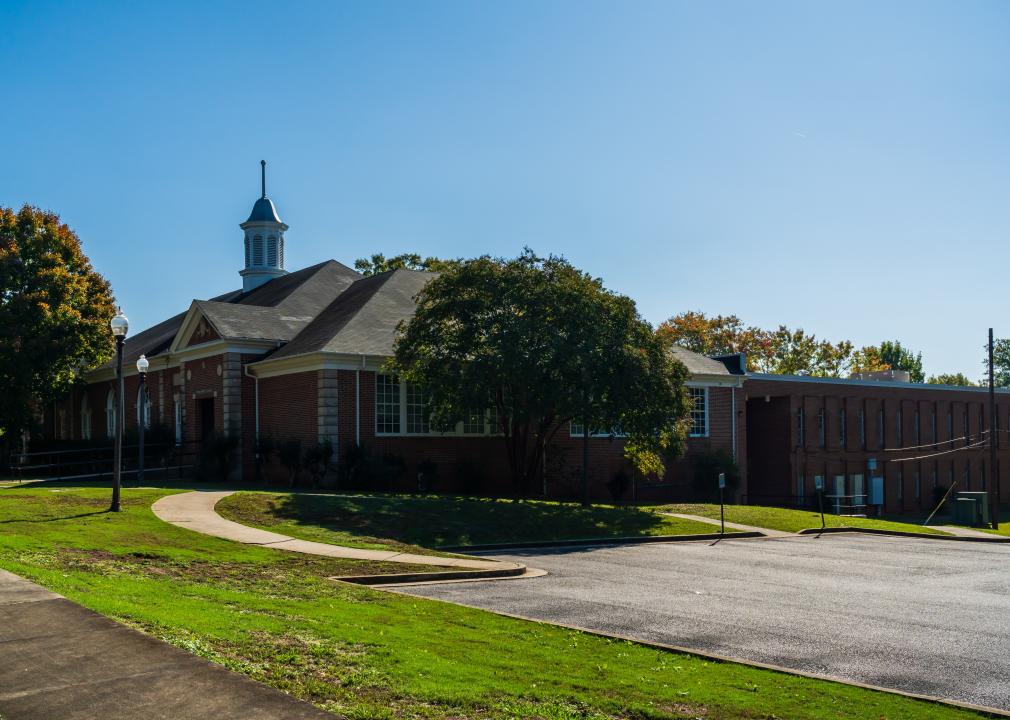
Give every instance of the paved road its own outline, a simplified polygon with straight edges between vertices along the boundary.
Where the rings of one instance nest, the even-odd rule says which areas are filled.
[[[1010,546],[845,534],[777,539],[743,540],[521,552],[506,557],[551,572],[539,579],[424,586],[407,589],[413,594],[705,650],[873,684],[1010,710]]]
[[[10,573],[0,570],[0,717],[4,720],[135,720],[139,718],[157,720],[324,720],[333,716],[250,679],[119,624]]]

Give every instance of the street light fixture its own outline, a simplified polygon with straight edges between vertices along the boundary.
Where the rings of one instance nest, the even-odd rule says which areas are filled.
[[[138,430],[139,432],[138,468],[137,479],[138,485],[142,484],[144,476],[144,436],[148,415],[147,409],[148,401],[146,386],[146,376],[149,366],[149,362],[143,353],[137,361],[136,365],[139,375],[139,392],[140,398]]]
[[[129,323],[121,308],[117,308],[117,314],[110,320],[110,327],[115,338],[117,358],[116,363],[117,392],[115,422],[115,433],[112,501],[110,510],[117,513],[121,510],[120,502],[121,480],[122,443],[124,417],[125,413],[123,367],[123,352],[125,340],[129,327]]]

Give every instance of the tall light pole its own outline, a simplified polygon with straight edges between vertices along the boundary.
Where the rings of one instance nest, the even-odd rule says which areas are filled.
[[[143,353],[137,361],[136,365],[139,375],[139,394],[140,398],[138,431],[139,435],[138,468],[137,479],[138,485],[142,484],[144,473],[144,436],[148,415],[147,407],[148,405],[148,399],[146,387],[146,374],[149,366],[149,362]]]
[[[990,413],[988,446],[990,451],[990,517],[992,528],[998,530],[999,526],[999,476],[997,472],[997,446],[998,440],[996,432],[997,424],[997,413],[995,399],[994,337],[993,336],[993,328],[989,328],[988,337],[989,397],[989,409]]]
[[[115,419],[115,433],[112,500],[110,510],[114,512],[120,511],[122,445],[123,425],[125,412],[123,366],[123,352],[125,340],[129,326],[128,320],[120,308],[110,322],[110,327],[115,338],[117,358],[116,363],[117,393]]]

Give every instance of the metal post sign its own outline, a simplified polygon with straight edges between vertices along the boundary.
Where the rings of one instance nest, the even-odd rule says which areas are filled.
[[[820,492],[823,488],[823,476],[815,476],[815,489]]]
[[[718,480],[718,485],[720,489],[725,489],[726,485],[725,473],[719,473]]]

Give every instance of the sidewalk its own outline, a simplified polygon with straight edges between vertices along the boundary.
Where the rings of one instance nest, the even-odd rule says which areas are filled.
[[[367,560],[451,568],[489,570],[512,566],[518,568],[520,564],[501,561],[413,554],[394,551],[370,550],[296,539],[291,537],[243,525],[223,518],[214,511],[215,504],[235,491],[192,491],[163,497],[153,504],[152,510],[156,516],[165,521],[197,532],[242,543],[301,553],[349,559]]]
[[[333,716],[246,677],[108,619],[20,577],[0,569],[0,717],[4,720],[135,720],[140,717],[149,720],[332,720]]]
[[[749,532],[758,532],[768,537],[792,537],[796,534],[788,532],[767,528],[747,525],[737,523],[725,522],[725,527],[728,529]],[[663,515],[705,523],[717,526],[721,525],[720,520],[691,514],[663,512]]]

